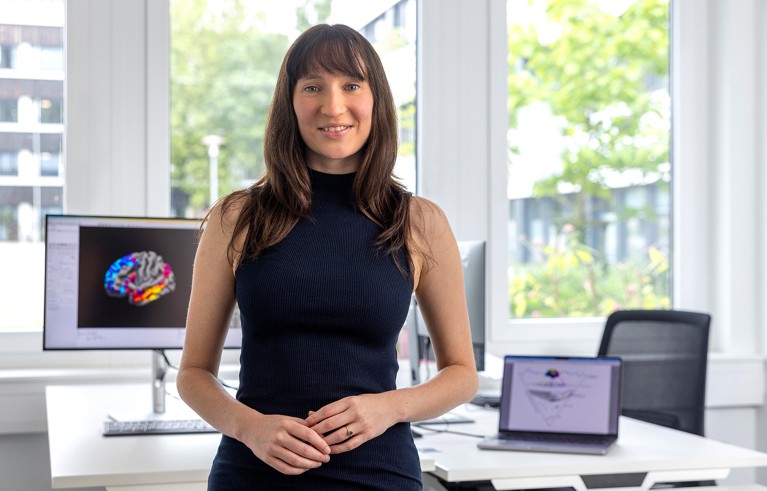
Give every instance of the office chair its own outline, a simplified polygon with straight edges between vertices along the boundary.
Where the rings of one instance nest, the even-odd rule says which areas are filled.
[[[617,356],[622,358],[624,363],[623,376],[622,415],[702,436],[704,432],[704,409],[710,314],[669,310],[626,310],[615,312],[608,316],[598,352],[598,356]],[[682,483],[666,483],[668,487],[715,485],[714,481]]]

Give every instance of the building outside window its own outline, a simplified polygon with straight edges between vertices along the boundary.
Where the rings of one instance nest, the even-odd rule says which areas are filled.
[[[64,0],[40,0],[34,1],[0,0],[0,269],[3,273],[0,282],[0,331],[36,331],[42,327],[44,241],[43,230],[45,213],[62,213],[64,183],[62,170],[63,162],[63,50]]]

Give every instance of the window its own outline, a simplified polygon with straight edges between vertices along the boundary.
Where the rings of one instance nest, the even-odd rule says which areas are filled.
[[[59,152],[55,153],[43,152],[40,156],[40,175],[46,177],[56,177],[60,175],[60,166],[61,156]]]
[[[756,101],[762,65],[752,66],[754,50],[764,42],[765,35],[751,19],[764,19],[765,9],[754,11],[750,2],[699,3],[694,0],[676,0],[672,3],[674,28],[674,169],[662,169],[673,186],[674,221],[671,229],[671,193],[655,194],[656,213],[632,217],[631,230],[641,230],[641,220],[654,221],[660,233],[659,249],[673,237],[674,306],[701,310],[718,309],[719,329],[711,346],[747,353],[759,348],[761,315],[753,309],[763,291],[759,238],[764,232],[764,203],[759,200],[762,178],[758,156],[767,154],[753,122],[764,123],[764,108]],[[566,326],[556,322],[528,322],[526,317],[507,329],[510,307],[506,269],[514,231],[507,191],[507,131],[507,115],[506,2],[419,2],[420,91],[419,150],[426,157],[419,161],[420,187],[446,211],[460,239],[490,238],[493,345],[508,341],[510,349],[549,350],[554,342],[565,351],[591,352],[594,343],[578,334],[590,319],[569,319]],[[171,185],[168,152],[167,73],[168,1],[136,2],[105,0],[97,2],[68,2],[69,22],[66,59],[68,86],[80,89],[77,116],[67,120],[70,137],[58,176],[33,177],[44,184],[40,191],[63,189],[64,169],[69,178],[68,212],[167,215]],[[0,99],[7,97],[8,68],[18,69],[23,52],[4,29],[19,29],[14,22],[29,3],[48,20],[41,24],[48,28],[64,23],[62,0],[0,0]],[[40,157],[31,134],[8,131],[15,123],[1,123],[0,154],[13,153],[19,175],[36,176],[38,159],[57,152],[46,147],[44,137],[61,131],[60,125],[41,125]],[[20,184],[21,177],[0,175],[0,247],[9,248],[18,241],[20,200],[35,200]],[[640,198],[616,197],[616,209],[603,211],[610,262],[619,256],[617,243],[629,243],[616,218],[623,199],[633,207]],[[39,333],[0,335],[0,353],[19,348],[18,339],[31,351],[39,351]],[[113,59],[137,61],[117,77],[108,69]],[[64,77],[59,71],[40,73],[46,80]],[[147,43],[135,42],[137,32],[147,32]],[[20,358],[0,356],[0,365]],[[0,252],[1,272],[9,255]],[[207,188],[207,168],[199,177]],[[6,303],[1,303],[0,317],[6,318]],[[614,3],[591,0],[587,6]],[[40,192],[40,201],[49,202],[46,192]],[[57,364],[58,357],[39,357]],[[592,319],[595,333],[602,323]],[[42,261],[42,251],[30,261]],[[270,6],[284,2],[258,2]],[[491,60],[489,72],[482,62]],[[655,43],[662,50],[665,39]]]
[[[170,0],[171,31],[171,196],[173,213],[177,216],[198,216],[218,197],[253,183],[263,172],[263,136],[267,112],[282,59],[289,45],[302,30],[318,22],[344,23],[356,28],[371,40],[383,61],[398,106],[400,121],[400,148],[395,173],[411,190],[415,190],[415,10],[415,0],[389,1],[383,9],[364,3],[335,0],[264,2],[240,0]]]
[[[6,45],[0,45],[0,69],[12,68],[14,63],[13,59],[15,54],[12,46]]]
[[[0,99],[0,123],[14,123],[18,121],[18,116],[17,99]]]
[[[510,318],[602,317],[619,308],[670,308],[670,194],[671,173],[669,145],[670,124],[669,53],[669,0],[534,0],[507,0],[509,79],[508,187],[509,231],[508,265]]]
[[[61,173],[63,126],[62,110],[64,73],[61,61],[63,50],[64,0],[43,0],[36,2],[0,0],[0,121],[0,269],[3,273],[0,279],[0,331],[40,331],[43,320],[43,271],[44,257],[43,232],[45,213],[62,213],[63,177]],[[40,49],[44,44],[43,52],[58,53],[59,63],[47,63],[48,72],[41,72]],[[41,129],[39,122],[59,125]]]
[[[41,49],[41,69],[57,71],[63,70],[63,48],[60,46],[43,46]]]
[[[44,98],[39,101],[40,107],[40,122],[46,124],[63,124],[63,113],[62,100],[54,98]]]
[[[0,153],[0,176],[14,176],[18,175],[18,164],[17,153],[4,151]]]

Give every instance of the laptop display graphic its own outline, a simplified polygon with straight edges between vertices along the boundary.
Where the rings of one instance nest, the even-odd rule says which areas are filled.
[[[622,360],[612,357],[552,357],[507,355],[504,360],[498,434],[479,443],[479,448],[485,449],[604,454],[617,439],[620,407]]]

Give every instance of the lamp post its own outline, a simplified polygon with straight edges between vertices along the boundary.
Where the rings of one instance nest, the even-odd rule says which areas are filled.
[[[210,184],[209,182],[210,192],[209,203],[211,207],[218,198],[218,158],[220,150],[220,146],[224,144],[224,138],[218,135],[213,134],[203,137],[202,143],[208,147]]]

